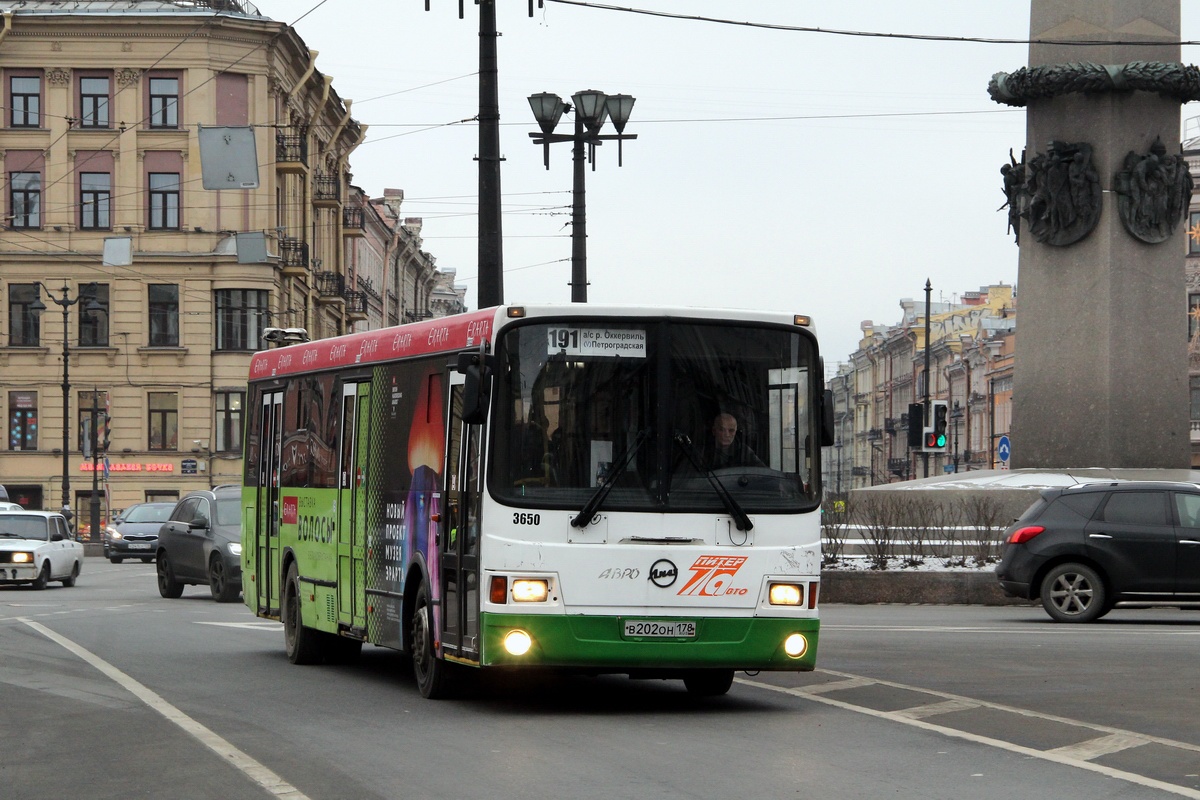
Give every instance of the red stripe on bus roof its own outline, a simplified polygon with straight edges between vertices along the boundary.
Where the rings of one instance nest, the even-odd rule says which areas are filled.
[[[491,341],[496,308],[324,339],[258,352],[252,357],[249,373],[250,382],[283,375],[304,373],[445,352],[452,352],[479,345],[484,341]]]

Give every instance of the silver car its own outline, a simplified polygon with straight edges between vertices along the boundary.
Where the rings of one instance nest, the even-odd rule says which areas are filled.
[[[105,531],[103,554],[113,563],[120,563],[126,558],[139,558],[146,563],[154,561],[157,546],[159,529],[169,518],[175,506],[174,502],[152,502],[132,505],[115,516]]]

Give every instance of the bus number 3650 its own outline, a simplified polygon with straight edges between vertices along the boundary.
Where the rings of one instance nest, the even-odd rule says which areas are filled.
[[[513,525],[540,525],[540,514],[515,512],[513,515]]]

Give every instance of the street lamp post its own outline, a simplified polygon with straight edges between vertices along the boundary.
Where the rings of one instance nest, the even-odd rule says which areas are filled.
[[[621,143],[625,140],[637,138],[636,134],[623,134],[635,101],[634,97],[627,95],[607,95],[594,89],[573,94],[574,106],[567,104],[556,94],[544,92],[528,97],[535,118],[541,129],[541,133],[529,133],[534,143],[544,146],[544,164],[549,170],[549,144],[559,142],[571,142],[573,147],[572,258],[571,301],[587,303],[585,181],[584,152],[587,144],[588,159],[595,168],[594,148],[605,140],[616,140],[618,144],[618,164],[621,165]],[[563,114],[572,110],[575,115],[573,134],[554,134],[554,130]],[[600,129],[610,118],[617,134],[601,134]]]
[[[69,459],[70,461],[69,434],[70,429],[69,324],[69,309],[81,301],[84,294],[79,294],[73,299],[68,298],[69,288],[66,284],[61,288],[62,298],[55,298],[51,290],[38,280],[37,285],[45,292],[48,298],[62,309],[63,325],[63,338],[62,357],[63,365],[62,388],[63,411],[62,434],[62,512],[69,522],[74,516],[71,510]],[[38,295],[30,306],[30,312],[39,317],[48,309]],[[104,310],[93,294],[84,311],[89,314]],[[87,285],[94,287],[98,284],[92,283]]]

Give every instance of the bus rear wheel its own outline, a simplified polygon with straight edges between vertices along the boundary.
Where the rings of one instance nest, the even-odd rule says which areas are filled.
[[[285,636],[285,645],[289,661],[294,664],[303,665],[319,663],[323,655],[320,644],[320,632],[303,626],[300,608],[301,599],[297,568],[294,562],[288,568],[284,584],[284,599],[282,604],[281,613]]]
[[[430,699],[442,699],[450,695],[450,665],[437,657],[434,651],[435,633],[427,583],[422,583],[417,593],[411,627],[413,668],[418,687],[423,696]]]
[[[708,697],[724,695],[731,689],[735,671],[731,669],[701,669],[692,671],[684,675],[683,679],[685,687],[690,694],[701,697]]]

